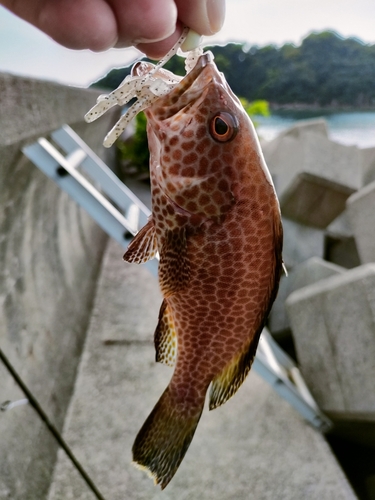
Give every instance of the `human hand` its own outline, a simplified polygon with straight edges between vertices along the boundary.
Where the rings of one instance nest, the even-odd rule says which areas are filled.
[[[188,26],[201,35],[211,35],[219,31],[224,21],[225,9],[225,0],[0,0],[3,5],[15,14],[32,24],[61,44],[72,49],[90,49],[94,51],[102,51],[112,47],[121,48],[133,45],[150,57],[157,59],[163,56],[174,45],[181,33],[183,24]]]

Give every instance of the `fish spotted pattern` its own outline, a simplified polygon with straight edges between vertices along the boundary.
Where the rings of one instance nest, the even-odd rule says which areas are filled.
[[[276,295],[282,267],[282,230],[279,206],[271,179],[264,161],[252,123],[214,63],[211,53],[205,53],[199,59],[193,70],[168,94],[160,98],[147,110],[152,200],[152,216],[148,223],[135,237],[124,256],[125,260],[140,263],[153,257],[157,248],[160,255],[159,282],[164,297],[155,334],[156,360],[175,367],[170,383],[141,429],[133,445],[133,460],[141,468],[146,469],[163,488],[169,483],[188,449],[201,415],[207,391],[210,385],[209,408],[213,409],[225,403],[239,388],[250,369],[264,323]],[[151,71],[144,65],[132,71]]]

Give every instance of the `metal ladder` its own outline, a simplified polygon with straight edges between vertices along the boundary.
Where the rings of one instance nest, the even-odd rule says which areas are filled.
[[[86,210],[105,232],[122,246],[126,248],[132,238],[146,223],[151,212],[135,195],[87,145],[69,126],[65,125],[51,134],[51,138],[55,145],[42,136],[35,143],[23,148],[23,153],[43,172],[63,189],[82,207]],[[331,421],[321,412],[308,389],[298,368],[294,362],[278,345],[265,328],[262,333],[253,368],[285,400],[319,431],[326,432],[332,427]],[[154,259],[144,264],[157,277],[158,259]],[[78,166],[85,175],[78,171]],[[65,153],[60,152],[57,147]]]

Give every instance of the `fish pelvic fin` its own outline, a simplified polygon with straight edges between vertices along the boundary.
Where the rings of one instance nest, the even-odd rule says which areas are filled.
[[[165,488],[174,476],[190,445],[192,440],[203,409],[204,400],[199,408],[191,409],[174,401],[168,386],[137,435],[132,449],[133,455],[133,462],[136,467],[146,471],[154,480],[155,484],[160,484],[161,490]]]
[[[130,263],[135,263],[139,264],[144,263],[152,259],[156,256],[157,250],[157,242],[155,228],[151,218],[147,223],[136,235],[130,243],[123,257],[124,260]]]
[[[187,253],[187,249],[186,228],[179,228],[175,230],[167,230],[165,234],[165,239],[160,252],[159,277],[160,288],[165,298],[185,288],[189,282],[190,276],[190,265]]]
[[[224,404],[235,394],[246,378],[251,368],[259,341],[262,328],[260,328],[252,339],[242,351],[233,357],[231,361],[226,366],[212,381],[209,397],[209,410],[212,410]]]
[[[160,307],[159,320],[154,335],[154,341],[156,352],[156,361],[167,365],[173,367],[175,363],[177,350],[177,339],[172,314],[165,299]]]

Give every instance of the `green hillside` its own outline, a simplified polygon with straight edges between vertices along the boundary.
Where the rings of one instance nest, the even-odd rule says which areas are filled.
[[[375,45],[367,45],[357,39],[351,38],[346,39],[331,31],[309,34],[298,47],[288,43],[280,47],[272,45],[261,47],[254,46],[250,47],[245,44],[229,44],[225,46],[210,47],[215,56],[216,65],[224,72],[228,82],[236,94],[250,101],[261,99],[268,100],[273,106],[297,105],[315,107],[340,107],[375,108]],[[117,87],[129,71],[129,67],[114,70],[93,85],[99,87],[113,89]],[[183,58],[174,57],[168,64],[167,68],[183,75]]]

